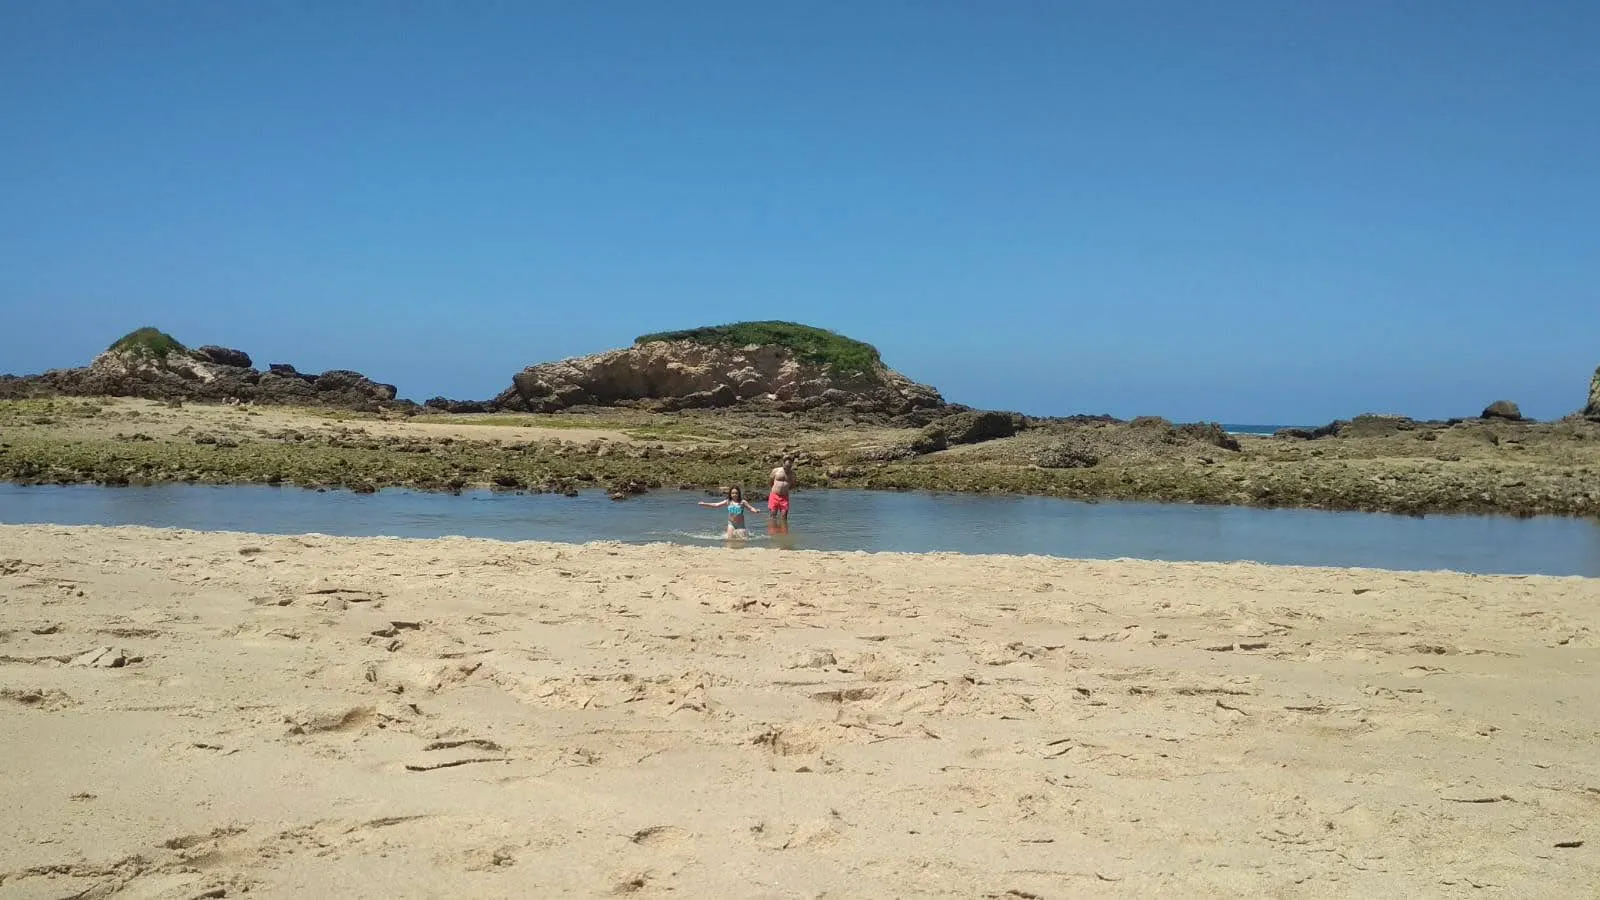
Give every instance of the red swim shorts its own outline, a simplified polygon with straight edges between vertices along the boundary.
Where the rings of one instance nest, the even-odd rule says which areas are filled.
[[[781,496],[774,493],[769,495],[768,502],[768,508],[770,512],[777,513],[788,513],[790,505],[789,496]]]

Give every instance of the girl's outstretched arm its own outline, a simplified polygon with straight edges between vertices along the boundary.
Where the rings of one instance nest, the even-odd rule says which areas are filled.
[[[702,501],[698,503],[699,506],[707,508],[721,508],[727,506],[728,500],[724,499],[724,500],[713,503]]]

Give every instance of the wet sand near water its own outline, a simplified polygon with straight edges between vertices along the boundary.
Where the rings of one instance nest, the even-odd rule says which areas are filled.
[[[0,898],[83,896],[714,896],[807,897],[1594,896],[1600,880],[1600,580],[953,555],[868,554],[203,533],[137,528],[0,527],[0,801],[9,840],[0,843]]]

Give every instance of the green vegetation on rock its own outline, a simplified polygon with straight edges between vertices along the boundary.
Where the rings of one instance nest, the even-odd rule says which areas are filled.
[[[154,359],[162,359],[172,352],[184,353],[188,349],[173,337],[153,327],[146,326],[132,331],[112,344],[107,350],[129,353],[138,356]]]
[[[752,345],[776,345],[790,350],[803,361],[825,366],[839,373],[852,374],[869,372],[882,364],[879,351],[869,344],[849,338],[832,331],[795,323],[779,321],[755,321],[643,335],[635,339],[635,345],[667,341],[690,341],[712,346],[737,347]]]

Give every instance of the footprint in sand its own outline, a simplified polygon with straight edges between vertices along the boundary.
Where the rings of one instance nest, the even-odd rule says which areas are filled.
[[[59,689],[22,688],[0,688],[0,700],[8,701],[33,710],[50,712],[78,705],[78,701]]]
[[[358,706],[340,709],[300,710],[284,714],[283,721],[289,725],[288,734],[297,736],[324,733],[345,733],[362,729],[375,718],[375,709],[370,706]]]
[[[693,836],[691,832],[677,826],[665,825],[654,825],[638,830],[628,837],[631,844],[644,847],[665,847],[678,846],[692,840]]]
[[[352,604],[368,604],[373,608],[380,608],[386,595],[379,590],[320,580],[314,582],[305,589],[304,594],[312,602],[331,608],[343,610]]]
[[[805,756],[817,754],[827,747],[851,743],[850,729],[831,724],[810,726],[796,725],[768,729],[751,738],[750,743],[780,757]]]
[[[517,865],[517,853],[526,848],[510,844],[506,844],[469,853],[463,867],[467,871],[492,871]]]
[[[758,846],[765,850],[778,851],[797,849],[814,849],[836,845],[844,839],[847,826],[836,812],[825,818],[774,826],[768,823],[759,823],[749,829]]]
[[[647,872],[625,874],[615,882],[610,892],[615,895],[625,895],[635,893],[644,889],[651,882],[651,875]]]
[[[26,561],[16,558],[0,559],[0,576],[16,575],[38,567],[40,564]]]
[[[244,833],[247,829],[236,826],[222,826],[204,834],[193,834],[177,836],[166,840],[162,845],[165,849],[176,850],[189,850],[203,844],[214,842]]]
[[[480,670],[482,663],[477,661],[392,659],[369,663],[362,670],[362,677],[366,682],[379,685],[390,693],[408,695],[433,695],[465,682]]]
[[[1021,662],[1041,662],[1063,655],[1066,645],[1062,643],[1035,645],[1016,641],[1003,645],[994,645],[970,654],[974,660],[984,665],[998,667]]]
[[[82,653],[70,660],[69,665],[80,667],[101,668],[120,668],[142,662],[144,657],[131,654],[125,650],[115,649],[111,647],[99,647]]]
[[[545,708],[564,709],[601,709],[627,707],[653,716],[666,717],[685,712],[711,714],[716,711],[709,690],[724,683],[709,672],[691,671],[676,675],[639,676],[629,673],[567,677],[526,678],[510,672],[496,670],[489,673],[489,679],[524,703]]]
[[[837,660],[834,653],[825,649],[811,649],[798,652],[789,658],[784,667],[788,669],[823,669],[837,665]]]

